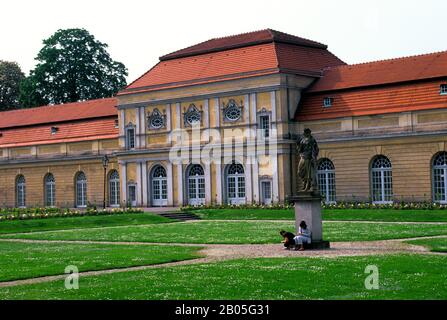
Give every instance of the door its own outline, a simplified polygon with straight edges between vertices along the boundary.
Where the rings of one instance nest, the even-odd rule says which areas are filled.
[[[128,186],[128,200],[130,204],[132,207],[136,207],[137,203],[136,198],[136,185],[132,184]]]
[[[204,171],[202,166],[197,164],[190,167],[188,171],[188,201],[189,205],[196,206],[205,204],[205,182]]]
[[[151,189],[152,193],[152,206],[167,206],[167,177],[165,169],[161,166],[156,166],[152,171],[151,179],[152,179]]]
[[[227,176],[227,189],[228,203],[236,205],[244,204],[246,203],[245,192],[245,174],[243,166],[235,163],[231,165],[228,169]]]
[[[272,194],[271,181],[261,181],[261,189],[262,199],[262,203],[268,205],[272,203]]]

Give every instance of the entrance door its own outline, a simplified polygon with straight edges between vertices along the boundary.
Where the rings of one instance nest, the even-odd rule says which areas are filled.
[[[134,184],[132,184],[128,186],[128,200],[132,207],[136,207],[137,204],[136,199],[136,185]]]
[[[243,166],[240,164],[235,163],[230,165],[227,172],[227,189],[228,203],[236,205],[244,204],[246,203],[245,192],[245,174]]]
[[[190,167],[188,171],[188,201],[189,205],[196,206],[205,204],[205,180],[203,167],[197,164]]]
[[[167,206],[167,178],[166,171],[163,167],[159,165],[154,168],[151,175],[152,183],[152,206]]]
[[[261,189],[262,199],[262,203],[268,205],[272,203],[272,194],[271,181],[261,181]]]

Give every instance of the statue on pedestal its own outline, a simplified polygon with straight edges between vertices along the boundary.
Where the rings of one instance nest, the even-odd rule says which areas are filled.
[[[303,186],[301,191],[308,192],[318,192],[317,171],[317,159],[319,152],[318,144],[311,134],[311,129],[306,128],[303,135],[298,139],[297,144],[297,150],[300,158],[298,165],[298,177],[301,179]]]

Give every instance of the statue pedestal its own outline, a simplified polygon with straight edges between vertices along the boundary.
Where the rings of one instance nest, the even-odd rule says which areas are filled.
[[[296,196],[290,198],[289,200],[294,203],[295,211],[295,219],[296,231],[298,232],[299,225],[301,221],[305,221],[307,225],[311,232],[312,243],[304,247],[312,249],[326,249],[330,247],[330,243],[323,240],[322,225],[321,202],[321,197],[319,193],[309,192],[299,192]]]

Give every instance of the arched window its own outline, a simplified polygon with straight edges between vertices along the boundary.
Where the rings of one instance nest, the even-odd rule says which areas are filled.
[[[330,159],[324,158],[319,161],[317,171],[318,181],[318,185],[321,195],[326,203],[333,203],[336,201],[335,176],[335,169],[334,165]]]
[[[242,165],[237,163],[233,163],[227,167],[227,180],[226,178],[227,186],[227,192],[228,202],[231,204],[245,204],[246,201],[245,196],[245,173],[244,169]]]
[[[152,206],[167,206],[167,176],[165,168],[160,165],[156,165],[152,170],[151,178],[152,180]]]
[[[16,179],[16,199],[17,207],[24,208],[22,207],[26,207],[26,181],[24,176],[23,175],[19,175]]]
[[[447,203],[447,152],[442,152],[437,155],[433,160],[432,170],[433,182],[433,201],[441,203]]]
[[[383,156],[378,156],[373,159],[371,166],[371,177],[372,201],[375,203],[389,203],[393,201],[392,180],[392,166],[390,161],[387,157]]]
[[[54,174],[49,173],[45,176],[44,180],[45,188],[45,206],[50,207],[54,207],[56,203],[55,200],[55,179],[53,175]]]
[[[87,180],[86,176],[83,172],[79,172],[76,176],[76,203],[76,207],[83,208],[83,207],[87,207]]]
[[[202,166],[198,164],[191,165],[187,172],[188,190],[188,203],[191,205],[200,205],[205,203],[205,182],[204,171]]]
[[[117,170],[112,170],[109,174],[109,205],[112,206],[119,206],[120,204],[120,181],[119,174]]]

